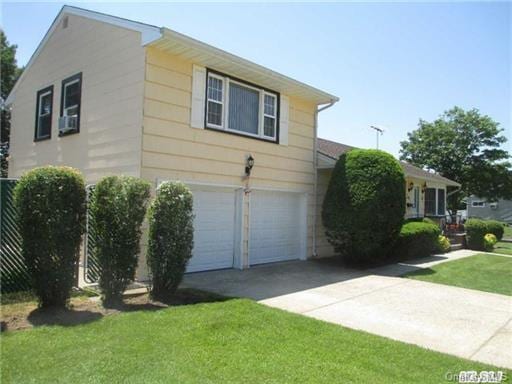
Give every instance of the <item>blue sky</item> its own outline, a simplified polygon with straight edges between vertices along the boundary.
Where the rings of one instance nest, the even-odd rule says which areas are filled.
[[[457,105],[465,109],[477,108],[497,121],[506,129],[505,135],[512,141],[511,124],[512,101],[511,96],[512,2],[484,3],[471,2],[459,3],[297,3],[265,4],[191,3],[82,3],[69,4],[173,29],[258,63],[339,96],[342,101],[319,115],[319,136],[355,146],[369,148],[375,146],[375,133],[368,128],[374,124],[388,128],[380,140],[381,148],[397,155],[400,141],[405,139],[408,132],[416,128],[419,118],[433,120],[445,110]],[[18,45],[18,64],[25,64],[64,3],[16,3],[2,2],[1,20],[9,41]],[[512,148],[510,141],[506,147],[510,152]]]

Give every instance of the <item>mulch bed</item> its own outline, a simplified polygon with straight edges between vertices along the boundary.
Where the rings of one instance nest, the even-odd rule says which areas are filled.
[[[164,303],[150,299],[148,293],[124,295],[123,304],[114,308],[107,308],[103,307],[98,297],[79,297],[71,298],[68,309],[56,308],[41,309],[37,307],[37,303],[33,301],[0,305],[1,331],[16,331],[46,325],[55,325],[70,326],[88,323],[100,319],[101,317],[126,312],[144,310],[160,310],[172,306],[221,301],[228,299],[224,297],[200,291],[189,289],[180,289]]]

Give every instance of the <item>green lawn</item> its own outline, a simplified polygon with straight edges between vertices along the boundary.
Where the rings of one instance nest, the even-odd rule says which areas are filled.
[[[512,255],[512,243],[506,242],[498,242],[495,246],[494,250],[491,252],[504,254],[508,255]]]
[[[93,322],[72,327],[46,326],[24,331],[10,332],[1,336],[1,383],[196,383],[318,383],[442,383],[446,373],[464,370],[487,370],[496,368],[431,351],[410,345],[263,306],[249,300],[232,299],[224,302],[179,306],[156,311],[140,311],[108,316]]]
[[[506,227],[505,225],[504,236],[505,238],[509,238],[512,239],[512,226],[508,225]]]
[[[473,256],[440,264],[432,267],[416,271],[405,275],[404,277],[442,284],[508,295],[512,296],[512,258],[510,257],[485,254],[478,254]]]

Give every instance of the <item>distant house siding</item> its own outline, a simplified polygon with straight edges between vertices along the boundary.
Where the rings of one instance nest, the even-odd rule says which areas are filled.
[[[147,48],[146,63],[141,176],[155,184],[158,180],[179,180],[187,182],[207,183],[245,187],[244,172],[246,156],[251,153],[255,160],[248,187],[253,188],[266,188],[307,194],[308,201],[307,216],[307,256],[312,254],[312,233],[314,181],[314,123],[316,106],[306,101],[290,97],[289,122],[289,138],[287,146],[212,130],[192,128],[190,122],[191,108],[193,61],[187,61],[154,48]],[[250,194],[245,194],[244,198],[243,251],[247,255],[248,223],[248,216]]]
[[[103,176],[114,174],[140,176],[142,109],[144,82],[144,51],[140,39],[140,33],[73,15],[68,15],[68,27],[64,29],[59,25],[27,72],[18,86],[12,109],[11,155],[9,170],[9,177],[18,177],[24,172],[37,166],[48,165],[66,165],[78,168],[82,171],[88,183],[93,183]],[[61,87],[62,80],[81,72],[82,78],[80,133],[62,137],[58,137],[58,120],[60,115]],[[36,91],[54,85],[51,140],[34,142]]]
[[[467,210],[467,214],[468,218],[475,217],[477,218],[490,219],[501,221],[509,223],[512,223],[512,200],[498,200],[497,205],[493,206],[485,199],[473,196],[468,199]],[[482,207],[473,207],[472,204],[475,201],[484,201],[485,205]]]

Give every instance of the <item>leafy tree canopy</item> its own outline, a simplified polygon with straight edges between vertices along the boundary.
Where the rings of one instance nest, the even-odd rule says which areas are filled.
[[[433,122],[420,120],[418,128],[408,134],[408,139],[401,142],[400,158],[417,166],[433,170],[461,184],[460,192],[453,194],[449,200],[449,208],[454,210],[459,207],[463,198],[474,195],[491,200],[502,198],[512,199],[512,169],[509,161],[510,155],[502,146],[507,140],[497,122],[485,115],[481,115],[477,108],[466,111],[458,107],[454,107],[443,114]]]
[[[4,105],[5,100],[11,91],[17,79],[23,70],[17,66],[16,58],[15,58],[17,46],[8,42],[5,33],[0,29],[0,69],[1,77],[0,92],[1,120],[0,143],[0,168],[2,177],[6,177],[7,175],[9,143],[10,129],[10,112]]]

